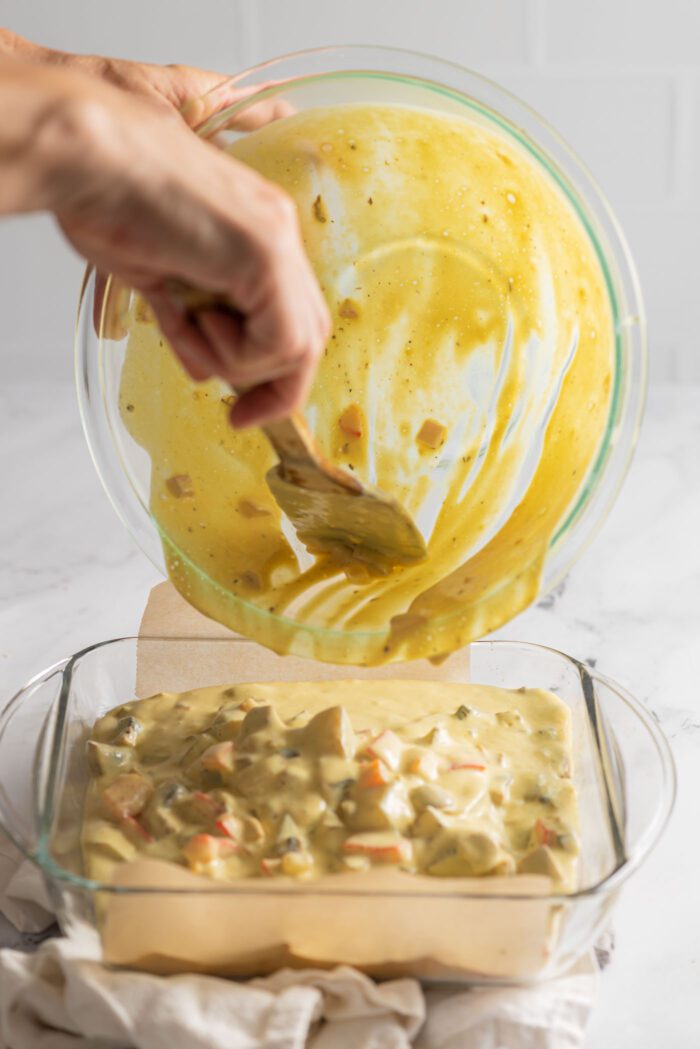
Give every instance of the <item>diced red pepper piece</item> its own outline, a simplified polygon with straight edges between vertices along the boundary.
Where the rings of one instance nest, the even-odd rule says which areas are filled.
[[[195,791],[192,796],[194,802],[197,809],[201,812],[203,816],[212,819],[218,818],[225,810],[225,806],[209,794],[202,791]]]
[[[551,846],[557,844],[558,836],[555,831],[547,827],[540,818],[534,823],[534,832],[537,842],[541,845]]]
[[[375,759],[370,762],[363,765],[358,778],[358,789],[375,789],[387,785],[390,781],[389,771],[384,763],[378,759]]]
[[[354,835],[345,840],[342,847],[344,853],[365,855],[374,860],[387,863],[397,863],[409,861],[412,853],[411,843],[406,839],[394,833],[378,832],[369,832]]]
[[[121,820],[119,825],[127,837],[136,843],[152,843],[155,839],[135,817],[131,816],[126,816]]]
[[[112,818],[117,820],[130,816],[136,816],[143,810],[153,791],[151,783],[141,773],[133,772],[120,775],[103,791],[102,798],[103,806]]]
[[[261,873],[267,876],[272,876],[282,872],[282,859],[278,858],[262,858],[260,865]]]
[[[478,763],[466,762],[468,763],[462,763],[454,764],[451,766],[449,771],[454,771],[466,769],[467,770],[486,771],[486,765]]]
[[[223,742],[215,743],[202,753],[200,760],[203,768],[210,771],[223,772],[232,772],[235,758],[233,741],[229,740]]]
[[[238,818],[232,815],[228,815],[222,817],[216,821],[215,826],[224,836],[236,842],[239,842],[242,834],[242,823]]]
[[[236,850],[235,844],[227,839],[204,833],[200,833],[192,837],[183,849],[184,856],[191,868],[195,869],[205,866],[234,854]]]

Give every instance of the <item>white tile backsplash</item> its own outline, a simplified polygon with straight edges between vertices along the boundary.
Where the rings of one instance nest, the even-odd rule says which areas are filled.
[[[627,203],[646,204],[651,201],[660,204],[667,200],[673,190],[673,123],[675,99],[673,78],[667,75],[628,75],[612,72],[589,72],[513,71],[503,70],[497,80],[541,114],[572,147],[594,176],[613,206],[618,210]]]
[[[586,67],[598,66],[617,68],[666,65],[673,68],[682,63],[696,64],[700,47],[700,3],[696,0],[574,0],[542,0],[546,9],[543,25],[545,62],[566,67],[574,64]]]
[[[528,4],[512,0],[398,0],[348,0],[344,3],[324,0],[258,0],[247,7],[258,23],[258,59],[268,58],[280,53],[333,43],[359,43],[391,46],[438,54],[445,58],[469,66],[491,61],[513,63],[526,62],[528,47],[527,27]]]
[[[0,22],[59,49],[108,53],[163,62],[180,62],[231,71],[282,52],[329,43],[364,42],[427,51],[472,67],[504,84],[543,114],[583,159],[616,209],[638,261],[649,317],[652,380],[700,381],[700,357],[695,315],[700,261],[700,0],[493,0],[197,0],[123,0],[116,6],[94,0],[0,0]],[[0,257],[3,273],[0,295],[4,321],[2,356],[12,374],[30,378],[37,368],[48,374],[67,374],[80,267],[47,220],[19,219],[0,224]]]

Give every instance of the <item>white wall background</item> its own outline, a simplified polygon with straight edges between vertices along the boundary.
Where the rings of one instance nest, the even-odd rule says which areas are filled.
[[[697,324],[700,281],[700,0],[195,0],[0,0],[0,23],[52,47],[163,62],[182,62],[232,72],[277,53],[327,43],[366,42],[428,51],[472,67],[514,91],[549,119],[593,171],[623,223],[641,274],[649,314],[652,381],[700,381],[700,341]],[[38,373],[67,377],[71,368],[72,327],[82,268],[45,216],[0,222],[0,307],[3,316],[1,351],[7,374],[29,379]]]

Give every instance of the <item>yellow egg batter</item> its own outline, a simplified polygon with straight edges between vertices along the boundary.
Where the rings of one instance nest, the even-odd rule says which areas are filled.
[[[315,878],[326,874],[366,871],[376,865],[437,877],[481,877],[524,873],[548,876],[556,890],[574,890],[579,848],[569,709],[555,694],[539,689],[508,690],[481,685],[440,682],[351,681],[244,684],[162,694],[125,704],[98,720],[87,747],[92,779],[86,801],[82,840],[87,876],[109,883],[116,865],[139,856],[182,864],[196,873],[224,881],[253,876]]]
[[[370,580],[306,553],[281,515],[263,479],[275,456],[259,431],[234,432],[226,422],[231,393],[216,381],[197,386],[186,377],[141,303],[134,304],[120,394],[124,425],[152,459],[151,511],[161,531],[168,572],[177,589],[203,613],[278,651],[357,665],[423,656],[438,657],[495,628],[529,604],[536,595],[548,544],[584,485],[608,421],[615,335],[606,281],[587,232],[564,195],[514,138],[474,120],[403,106],[348,105],[309,110],[273,123],[237,141],[231,152],[289,191],[298,205],[304,241],[335,320],[306,413],[322,449],[335,462],[397,497],[415,519],[428,543],[428,561]]]

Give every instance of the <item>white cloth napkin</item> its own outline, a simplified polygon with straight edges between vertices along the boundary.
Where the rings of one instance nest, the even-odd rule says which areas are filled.
[[[416,980],[402,979],[378,984],[354,970],[343,966],[329,972],[284,970],[270,977],[241,983],[200,975],[162,977],[107,969],[95,961],[82,959],[75,945],[65,938],[46,941],[34,954],[0,950],[0,1046],[4,1049],[206,1049],[411,1049],[579,1049],[595,993],[597,974],[594,962],[587,957],[568,976],[534,988],[504,989],[438,987],[423,992]]]
[[[282,971],[264,979],[240,982],[199,975],[163,977],[109,969],[85,955],[82,946],[63,937],[45,941],[34,953],[0,949],[0,1049],[412,1049],[580,1049],[596,995],[599,968],[591,951],[566,976],[528,988],[468,988],[458,985],[439,985],[424,989],[416,980],[401,979],[378,984],[347,966],[331,970]],[[0,835],[0,911],[24,932],[37,932],[52,921],[51,904],[39,872]]]

